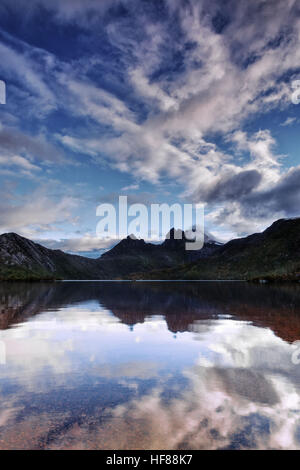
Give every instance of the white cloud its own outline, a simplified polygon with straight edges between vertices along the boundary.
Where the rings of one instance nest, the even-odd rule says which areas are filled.
[[[281,123],[281,126],[284,127],[289,126],[293,124],[297,121],[297,118],[295,117],[288,117],[285,121]]]
[[[40,171],[39,167],[31,163],[30,161],[23,157],[18,155],[6,156],[0,155],[0,166],[11,167],[17,167],[23,176],[24,175],[32,176],[32,172]]]
[[[127,191],[138,190],[139,188],[139,184],[131,184],[133,185],[129,185],[122,188],[121,191]]]
[[[119,239],[107,238],[101,238],[87,233],[81,236],[71,237],[64,239],[57,240],[37,239],[36,241],[49,248],[54,249],[60,249],[63,251],[77,253],[96,252],[100,250],[106,250],[110,248],[119,241]]]
[[[10,83],[17,80],[20,90],[25,90],[30,93],[25,94],[27,103],[34,107],[36,111],[40,116],[53,110],[56,106],[56,98],[47,84],[45,72],[43,64],[47,70],[46,63],[49,58],[48,54],[39,53],[39,62],[29,55],[35,52],[32,48],[27,47],[23,50],[23,54],[18,52],[13,48],[5,44],[0,42],[0,55],[1,59],[0,68],[7,81],[7,104],[11,103],[9,94],[11,89]]]
[[[72,211],[77,206],[77,202],[74,198],[67,196],[63,197],[58,201],[51,200],[44,190],[39,189],[28,195],[22,198],[22,202],[15,202],[11,199],[5,200],[0,203],[0,214],[1,212],[0,229],[1,233],[15,231],[22,235],[31,238],[43,231],[54,231],[57,224],[72,220]]]

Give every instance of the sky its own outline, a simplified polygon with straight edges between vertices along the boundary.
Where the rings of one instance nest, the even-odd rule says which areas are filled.
[[[0,0],[0,79],[6,83],[6,104],[0,104],[0,233],[12,231],[51,247],[95,257],[117,241],[96,236],[97,223],[96,208],[101,203],[117,203],[119,195],[128,195],[128,203],[205,204],[205,227],[217,238],[224,241],[263,230],[279,218],[300,216],[300,159],[299,150],[300,104],[295,103],[294,81],[300,80],[300,5],[298,0],[254,0],[250,2],[234,0],[63,0]]]

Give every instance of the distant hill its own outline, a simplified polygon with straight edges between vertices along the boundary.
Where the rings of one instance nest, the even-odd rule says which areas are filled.
[[[8,233],[0,236],[0,279],[18,280],[23,279],[37,280],[41,279],[45,280],[56,279],[92,279],[105,278],[105,274],[101,269],[96,260],[74,255],[67,254],[59,250],[51,250],[29,240],[14,233]]]
[[[174,269],[161,270],[147,274],[147,279],[205,279],[209,280],[213,279],[226,280],[230,279],[251,280],[300,280],[300,218],[295,219],[282,219],[275,222],[267,229],[261,233],[254,234],[245,238],[235,239],[219,247],[212,253],[193,262],[178,266]],[[138,279],[145,278],[139,274]]]
[[[185,250],[185,240],[184,233],[182,239],[175,239],[175,232],[173,228],[163,243],[159,245],[128,237],[97,259],[93,259],[65,253],[60,250],[52,250],[14,233],[8,233],[0,236],[0,280],[19,280],[26,279],[31,280],[72,279],[116,279],[125,278],[135,273],[143,273],[157,269],[174,267],[178,264],[186,263],[206,254],[211,253],[219,246],[215,241],[207,238],[203,249],[196,253],[191,254]]]
[[[202,249],[198,251],[186,251],[185,248],[186,239],[184,233],[180,230],[179,238],[176,238],[175,230],[171,229],[163,243],[157,244],[147,243],[143,240],[129,237],[129,236],[103,255],[99,260],[100,264],[108,271],[111,265],[115,266],[114,274],[118,277],[123,277],[135,273],[146,273],[155,269],[169,268],[194,261],[198,258],[212,254],[220,245],[215,241],[206,236],[204,245]]]
[[[0,280],[101,279],[200,279],[281,280],[300,280],[300,219],[280,219],[263,232],[243,238],[233,240],[223,245],[206,236],[204,247],[198,251],[185,251],[185,235],[180,239],[176,239],[174,228],[162,244],[153,244],[128,237],[97,259],[92,259],[65,253],[59,250],[51,250],[13,233],[0,235]]]

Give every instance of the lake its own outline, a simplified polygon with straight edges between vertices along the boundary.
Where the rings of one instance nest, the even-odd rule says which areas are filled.
[[[0,449],[300,449],[300,342],[300,284],[258,285],[239,282],[60,282],[56,283],[0,283]]]

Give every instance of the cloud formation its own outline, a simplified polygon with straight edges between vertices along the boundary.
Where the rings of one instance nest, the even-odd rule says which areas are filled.
[[[48,11],[52,28],[60,28],[62,36],[58,42],[69,41],[64,49],[45,39],[43,47],[37,47],[36,42],[12,36],[10,32],[1,30],[0,51],[7,66],[0,65],[0,70],[7,78],[12,99],[7,110],[17,123],[1,129],[2,147],[27,160],[29,165],[36,165],[35,157],[63,162],[63,154],[68,153],[79,162],[85,159],[100,170],[104,164],[121,173],[132,175],[136,180],[156,185],[166,181],[176,184],[183,200],[206,203],[210,222],[238,234],[263,228],[280,216],[296,216],[299,191],[295,180],[299,167],[285,165],[284,158],[277,146],[277,136],[263,117],[272,112],[284,113],[278,127],[282,131],[297,124],[296,116],[286,115],[291,105],[291,83],[300,69],[300,14],[298,2],[291,0],[240,2],[232,0],[221,6],[219,2],[189,0],[185,1],[166,0],[159,5],[155,2],[124,1],[50,2],[35,0],[27,11],[22,27],[34,24],[35,15],[41,6]],[[26,113],[34,110],[34,134],[24,130],[22,117],[16,104],[21,102]],[[6,0],[1,7],[4,19],[9,14]],[[120,184],[120,188],[139,189],[134,183]],[[294,190],[282,195],[291,179]],[[73,36],[69,37],[68,28],[74,28]],[[38,117],[45,122],[42,127]]]

